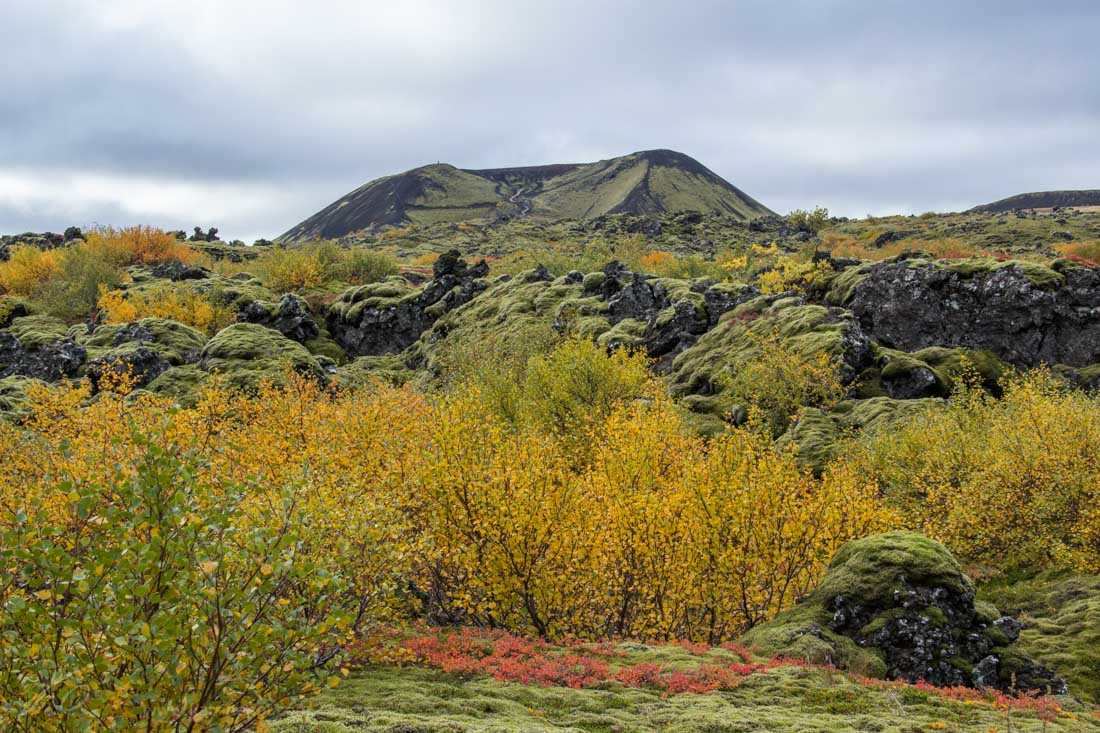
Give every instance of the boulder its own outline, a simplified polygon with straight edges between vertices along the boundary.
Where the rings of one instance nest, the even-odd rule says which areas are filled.
[[[301,343],[317,338],[320,333],[320,327],[312,315],[306,302],[299,296],[292,294],[285,294],[276,305],[265,301],[254,301],[242,307],[238,313],[238,322],[259,324],[278,331],[288,338]]]
[[[151,269],[151,274],[156,277],[176,281],[206,279],[210,277],[210,272],[204,268],[189,266],[177,261],[170,261],[155,265]]]
[[[1067,693],[1067,681],[1012,648],[1014,624],[987,603],[975,603],[975,587],[943,544],[911,532],[892,532],[846,543],[837,551],[817,589],[798,606],[751,630],[741,641],[773,654],[812,657],[811,661],[835,663],[862,673],[912,682],[923,681],[939,686],[991,687],[1007,692],[1037,691],[1050,694]]]
[[[85,374],[91,382],[94,391],[107,389],[123,380],[133,380],[128,386],[135,388],[144,387],[172,367],[171,364],[158,352],[146,346],[138,346],[134,348],[123,348],[104,354],[89,361]]]

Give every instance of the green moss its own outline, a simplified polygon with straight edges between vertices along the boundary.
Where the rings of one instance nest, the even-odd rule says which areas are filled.
[[[583,279],[582,284],[583,290],[586,292],[593,292],[600,288],[606,280],[606,275],[602,272],[599,271],[586,274]]]
[[[323,331],[318,337],[308,340],[303,344],[310,353],[316,356],[323,356],[328,358],[338,365],[342,365],[348,362],[348,356],[342,347],[328,335],[327,331]]]
[[[1025,578],[1008,578],[985,584],[979,590],[979,598],[996,604],[1004,613],[1018,617],[1027,622],[1018,641],[1012,647],[1017,653],[1029,656],[1067,678],[1072,694],[1091,703],[1100,703],[1100,576],[1047,572]]]
[[[936,375],[938,380],[949,391],[955,387],[957,379],[968,369],[975,371],[986,389],[999,393],[1001,379],[1012,371],[1011,367],[1001,360],[992,351],[960,348],[929,347],[913,353],[911,356],[929,366]]]
[[[831,616],[822,604],[813,601],[800,604],[765,623],[752,628],[741,638],[740,642],[766,656],[773,656],[801,660],[816,664],[830,664],[874,677],[884,677],[887,671],[884,660],[872,650],[862,648],[851,639],[831,631],[828,627]]]
[[[1054,289],[1061,286],[1065,281],[1064,275],[1049,267],[1037,263],[1018,260],[999,261],[992,258],[977,257],[971,258],[948,260],[937,260],[932,263],[938,268],[952,271],[962,277],[968,279],[980,274],[985,274],[1004,269],[1014,269],[1020,271],[1033,286],[1043,289]]]
[[[625,319],[599,335],[597,341],[601,345],[611,347],[625,347],[629,348],[636,347],[642,344],[648,326],[645,322],[633,319]]]
[[[868,272],[871,266],[871,264],[847,268],[834,276],[828,284],[828,288],[825,299],[828,304],[836,306],[844,306],[850,301],[855,290],[868,276]]]
[[[280,382],[287,368],[303,373],[318,375],[323,374],[321,366],[305,347],[287,338],[277,331],[257,324],[239,323],[227,327],[211,338],[202,351],[200,366],[206,372],[217,372],[225,377],[232,387],[252,389],[264,381]]]
[[[597,298],[583,295],[581,284],[565,284],[563,280],[525,282],[520,277],[508,281],[495,283],[476,298],[440,318],[426,334],[408,350],[407,361],[426,368],[431,375],[439,375],[443,369],[444,354],[463,345],[489,343],[497,345],[520,344],[533,339],[541,343],[547,334],[567,328],[595,337],[610,329],[611,325],[606,316],[606,305]]]
[[[30,314],[30,308],[26,302],[18,298],[4,295],[0,297],[0,329],[8,327],[15,318],[24,317]]]
[[[845,439],[859,433],[872,433],[890,429],[891,425],[920,411],[940,407],[944,404],[942,400],[933,398],[906,400],[899,400],[884,396],[877,396],[864,399],[842,401],[829,413],[816,408],[804,408],[797,419],[777,442],[779,446],[793,445],[801,461],[816,472],[820,473],[826,463],[833,458]]]
[[[190,357],[200,352],[208,340],[204,334],[189,326],[175,321],[156,318],[144,318],[134,324],[108,324],[99,326],[89,335],[83,326],[75,327],[69,332],[77,341],[88,349],[90,359],[125,345],[134,346],[142,344],[155,350],[173,365],[180,365]],[[134,333],[137,329],[149,334],[149,338],[144,340],[121,340]]]
[[[852,315],[831,310],[819,305],[804,305],[799,299],[762,296],[742,304],[722,316],[715,328],[702,335],[692,346],[677,356],[672,365],[670,377],[670,390],[676,396],[683,397],[690,394],[712,394],[720,390],[724,377],[740,364],[754,358],[762,341],[774,332],[796,353],[809,357],[823,352],[839,358],[844,352],[843,339],[854,323]]]
[[[991,624],[1003,615],[994,604],[983,600],[977,600],[975,603],[976,620],[980,623]]]
[[[935,606],[928,606],[923,612],[924,617],[928,619],[933,626],[940,627],[946,626],[948,622],[948,619],[941,609]]]
[[[418,381],[421,375],[407,364],[401,354],[388,354],[384,355],[359,357],[337,369],[336,383],[342,387],[355,389],[366,386],[378,381],[394,385],[400,385]]]
[[[12,420],[18,420],[26,414],[26,408],[29,401],[27,394],[28,389],[36,385],[43,385],[44,383],[36,379],[16,375],[0,378],[0,418]]]
[[[961,594],[973,594],[974,588],[957,561],[941,543],[912,532],[890,532],[846,543],[835,554],[822,581],[813,596],[826,604],[839,595],[866,606],[888,607],[892,601],[893,593],[903,576],[908,583],[919,585],[940,586]]]
[[[933,723],[946,725],[948,730],[979,731],[1004,728],[1005,712],[988,705],[972,705],[951,701],[917,688],[880,689],[862,685],[841,674],[787,667],[747,677],[737,689],[709,694],[664,694],[658,690],[625,688],[615,683],[584,689],[503,683],[484,676],[460,676],[411,666],[389,667],[376,666],[357,672],[334,689],[328,690],[301,708],[270,721],[276,733],[573,733],[748,733],[767,731],[778,733],[850,733],[859,732],[908,733],[932,729]],[[1098,729],[1088,713],[1060,719],[1051,728],[1068,732]],[[1012,711],[1013,730],[1040,732],[1044,726],[1033,711]],[[649,646],[629,653],[630,662],[662,659],[662,649]],[[1070,700],[1065,706],[1080,711]]]
[[[69,327],[65,322],[60,319],[46,315],[31,315],[13,319],[7,330],[18,338],[24,348],[31,351],[66,338]]]
[[[170,368],[147,385],[146,389],[150,392],[171,398],[183,406],[192,406],[197,399],[200,389],[209,382],[211,375],[196,365],[186,365]]]
[[[358,320],[362,311],[367,309],[393,307],[404,300],[414,298],[421,292],[420,288],[413,287],[404,278],[393,276],[381,282],[367,284],[350,288],[329,306],[329,313],[348,322]]]

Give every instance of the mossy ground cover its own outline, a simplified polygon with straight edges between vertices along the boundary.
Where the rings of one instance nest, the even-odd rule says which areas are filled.
[[[806,731],[875,731],[905,733],[932,730],[979,731],[1100,730],[1100,720],[1088,709],[1071,701],[1053,701],[1044,724],[1037,706],[1009,708],[981,700],[963,701],[925,687],[873,682],[828,669],[795,664],[779,665],[740,678],[725,689],[702,692],[670,692],[652,684],[604,680],[581,687],[509,681],[507,669],[494,675],[426,668],[419,664],[367,666],[305,706],[272,722],[272,729],[286,733],[344,733],[348,731],[386,731],[390,733],[455,733],[480,731],[661,732]],[[609,677],[624,668],[654,666],[687,674],[702,667],[741,664],[739,652],[693,645],[622,643],[617,645],[550,647],[544,653],[562,655],[589,652],[607,655]]]
[[[1020,650],[1065,675],[1074,694],[1091,703],[1100,703],[1100,576],[1059,573],[1043,573],[1030,578],[997,580],[984,584],[979,591],[979,596],[997,606],[1002,612],[1015,615],[1025,624],[1018,643]]]

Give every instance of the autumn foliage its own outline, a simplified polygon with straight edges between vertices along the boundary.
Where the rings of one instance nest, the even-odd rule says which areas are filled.
[[[945,409],[928,409],[896,425],[852,444],[843,460],[847,469],[876,481],[889,501],[913,528],[940,540],[962,558],[1005,569],[1058,566],[1096,573],[1100,566],[1100,401],[1096,396],[1072,389],[1047,370],[1041,369],[1010,378],[1004,384],[1004,395],[996,399],[980,388],[976,375],[960,388]]]

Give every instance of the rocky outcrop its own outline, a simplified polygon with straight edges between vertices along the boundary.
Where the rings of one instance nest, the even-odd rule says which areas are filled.
[[[346,292],[330,308],[327,321],[332,338],[352,356],[379,355],[401,351],[411,345],[441,316],[467,303],[486,288],[489,269],[484,260],[471,266],[455,250],[440,256],[433,266],[433,278],[420,289],[413,289],[403,282],[394,280],[356,287]]]
[[[864,267],[861,280],[852,287],[844,305],[856,315],[866,333],[883,346],[911,352],[931,346],[964,347],[989,350],[1015,367],[1032,367],[1044,362],[1079,367],[1100,362],[1100,270],[1073,267],[1060,272],[1030,263],[1000,263],[990,260],[966,260],[937,262],[899,260]],[[920,385],[898,385],[903,392]]]
[[[254,301],[244,306],[238,313],[238,322],[259,324],[278,331],[288,338],[301,343],[317,338],[320,333],[320,327],[312,315],[306,302],[297,295],[285,294],[276,305],[263,301]]]
[[[1068,691],[1065,680],[1011,648],[1019,634],[1020,624],[1003,616],[991,605],[975,602],[975,588],[948,551],[938,542],[909,532],[893,532],[850,542],[837,551],[819,587],[802,604],[749,632],[744,643],[757,644],[770,653],[793,655],[812,653],[819,658],[882,677],[947,686],[992,687],[1006,692],[1029,691],[1058,694]]]
[[[682,293],[670,289],[669,282],[651,275],[629,271],[622,263],[616,261],[604,266],[600,277],[580,280],[586,283],[585,293],[595,295],[606,302],[608,321],[614,325],[629,319],[645,324],[641,344],[653,358],[672,357],[693,345],[698,338],[716,325],[723,314],[759,295],[759,291],[751,287],[731,287],[727,285],[704,282],[691,283]]]
[[[85,360],[86,349],[70,339],[63,339],[42,345],[33,349],[26,348],[14,334],[0,332],[0,378],[17,375],[47,381],[54,381],[75,376]]]

